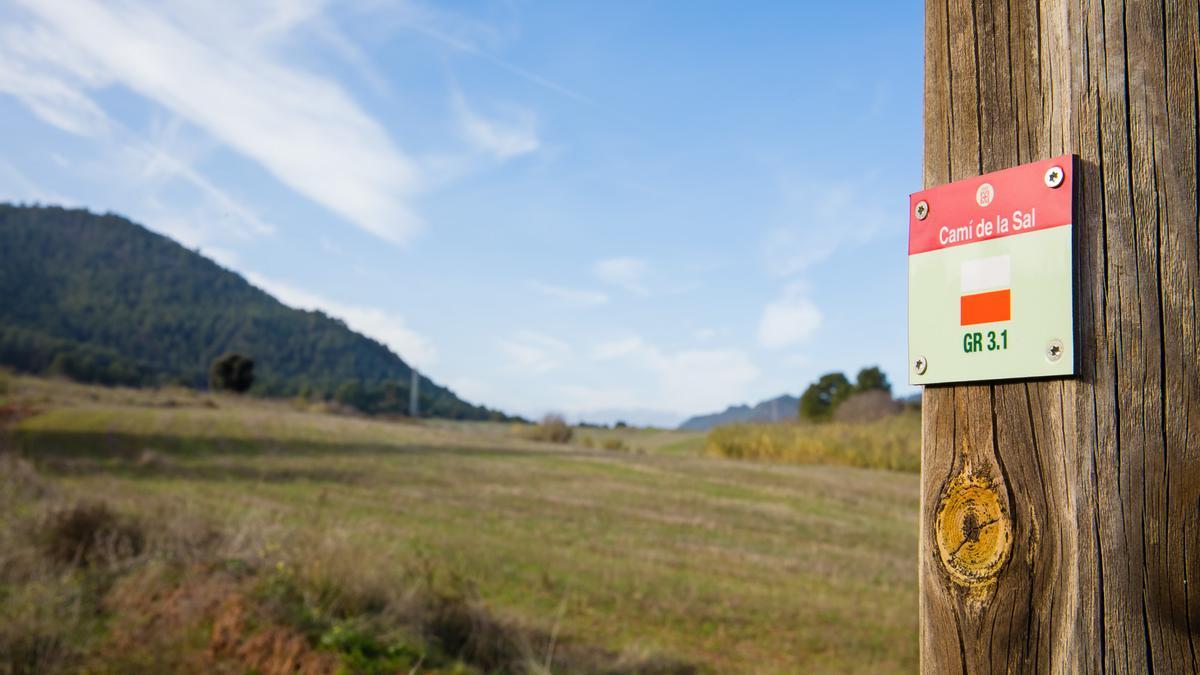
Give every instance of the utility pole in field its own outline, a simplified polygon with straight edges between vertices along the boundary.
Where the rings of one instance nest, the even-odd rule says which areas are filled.
[[[416,419],[419,415],[419,374],[414,366],[411,370],[410,396],[409,407],[409,416]]]
[[[924,673],[1176,673],[1200,671],[1200,314],[1200,224],[1197,207],[1199,23],[1197,0],[1040,0],[927,0],[925,17],[924,184],[929,187],[1048,158],[1074,154],[1073,279],[1076,371],[1073,377],[926,386],[923,395],[922,486],[919,551],[921,664]],[[936,366],[918,359],[917,371]]]

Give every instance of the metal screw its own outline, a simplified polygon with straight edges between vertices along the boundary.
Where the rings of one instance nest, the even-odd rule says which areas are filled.
[[[915,207],[915,214],[918,220],[924,221],[927,216],[929,211],[929,204],[924,200],[920,200]]]
[[[922,356],[918,356],[914,362],[914,369],[917,375],[923,375],[927,369],[928,363],[926,358]]]
[[[1064,345],[1060,340],[1054,339],[1049,342],[1046,349],[1046,357],[1049,362],[1056,362],[1061,358],[1064,352]]]
[[[1045,185],[1050,188],[1058,188],[1063,182],[1065,175],[1061,167],[1053,166],[1045,172],[1044,181]]]

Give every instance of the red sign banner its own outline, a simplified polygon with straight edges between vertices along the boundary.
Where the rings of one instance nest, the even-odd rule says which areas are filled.
[[[1074,168],[1072,155],[1065,155],[935,187],[910,195],[909,256],[917,254],[1071,224]]]

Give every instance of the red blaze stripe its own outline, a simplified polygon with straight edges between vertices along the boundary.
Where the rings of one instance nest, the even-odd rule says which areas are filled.
[[[994,291],[961,296],[960,309],[960,325],[964,326],[985,323],[1007,321],[1011,319],[1011,289]]]

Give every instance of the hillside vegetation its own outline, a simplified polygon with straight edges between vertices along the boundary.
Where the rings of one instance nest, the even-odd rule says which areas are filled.
[[[62,374],[81,381],[134,385],[175,383],[193,387],[205,387],[209,366],[221,353],[237,352],[255,360],[255,393],[272,396],[332,397],[366,412],[402,412],[407,410],[411,367],[379,342],[363,336],[323,313],[289,308],[235,274],[175,242],[114,214],[96,215],[87,211],[0,204],[0,362],[25,372]],[[450,391],[422,377],[420,388],[423,415],[470,419],[503,418],[500,414],[462,401]]]
[[[917,668],[915,559],[918,480],[912,474],[834,466],[786,466],[659,452],[619,452],[524,440],[503,423],[393,422],[308,412],[291,404],[176,390],[107,389],[18,376],[0,396],[0,416],[10,428],[5,441],[18,456],[0,469],[0,657],[0,670],[80,670],[102,673],[201,672],[334,672],[685,673],[912,672]],[[628,436],[629,443],[653,442],[657,436]]]

